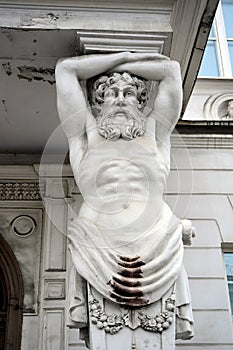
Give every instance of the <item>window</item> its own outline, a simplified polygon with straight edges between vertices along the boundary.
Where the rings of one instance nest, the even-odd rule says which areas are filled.
[[[233,4],[233,0],[221,0],[218,6],[215,17],[209,36],[199,73],[199,77],[219,77],[232,78],[233,66]]]
[[[226,269],[227,279],[229,292],[231,307],[232,313],[233,315],[233,253],[224,253],[224,258]]]

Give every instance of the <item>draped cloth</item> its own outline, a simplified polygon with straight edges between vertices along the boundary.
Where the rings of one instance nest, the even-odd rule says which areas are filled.
[[[192,316],[189,289],[186,275],[182,265],[183,258],[182,225],[180,220],[173,215],[169,207],[165,204],[158,221],[145,232],[139,234],[127,241],[125,235],[121,235],[113,229],[105,229],[97,227],[94,223],[83,217],[78,217],[71,222],[68,232],[69,247],[76,272],[80,275],[105,298],[114,303],[127,307],[139,307],[148,305],[160,300],[167,291],[177,282],[177,316],[179,320],[177,324],[177,338],[188,339],[193,335],[192,326],[193,321]],[[79,322],[79,317],[75,305],[75,300],[73,297],[70,311],[74,321]]]

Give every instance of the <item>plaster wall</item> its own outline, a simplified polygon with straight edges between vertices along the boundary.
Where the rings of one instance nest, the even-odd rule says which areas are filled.
[[[167,189],[167,200],[178,216],[192,219],[197,232],[191,247],[186,247],[184,261],[189,278],[192,298],[195,326],[195,337],[189,341],[179,341],[176,346],[177,350],[186,349],[214,349],[223,350],[232,348],[233,340],[233,329],[223,256],[223,242],[227,243],[224,247],[230,247],[233,239],[232,226],[233,217],[232,212],[232,177],[233,155],[231,149],[213,148],[208,147],[208,136],[204,147],[191,147],[187,149],[189,155],[190,166],[188,166],[186,150],[173,149],[173,155],[176,160],[176,166],[173,161]]]

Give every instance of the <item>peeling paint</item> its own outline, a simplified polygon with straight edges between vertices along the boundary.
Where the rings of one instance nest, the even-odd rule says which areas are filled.
[[[2,66],[4,70],[8,76],[12,75],[12,68],[10,63],[8,61],[7,63],[3,63]]]
[[[30,19],[29,23],[26,23],[23,25],[36,27],[41,29],[43,28],[48,30],[52,30],[57,29],[57,21],[59,20],[59,16],[54,14],[55,13],[50,12],[42,17],[38,17]]]
[[[55,82],[55,69],[53,68],[45,68],[41,67],[29,66],[24,65],[22,66],[17,67],[20,73],[17,75],[19,79],[25,79],[29,81],[30,83],[32,80],[39,81],[44,81],[49,83],[50,84],[54,84]]]

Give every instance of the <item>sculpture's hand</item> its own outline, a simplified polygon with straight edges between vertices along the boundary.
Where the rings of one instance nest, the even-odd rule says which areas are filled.
[[[127,61],[128,63],[133,62],[149,60],[170,60],[170,58],[166,56],[159,53],[151,52],[127,52]]]
[[[138,63],[139,65],[143,65],[144,63],[149,61],[152,62],[157,62],[168,61],[171,59],[170,58],[166,56],[159,53],[151,52],[124,52],[124,58],[121,64],[112,67],[107,71],[108,73],[117,72],[122,72],[128,68],[130,68],[131,67],[127,65],[129,64]]]
[[[196,231],[194,227],[192,225],[192,221],[190,220],[185,219],[183,220],[182,221],[182,236],[183,244],[186,245],[191,245],[192,241],[192,238],[196,236]]]

